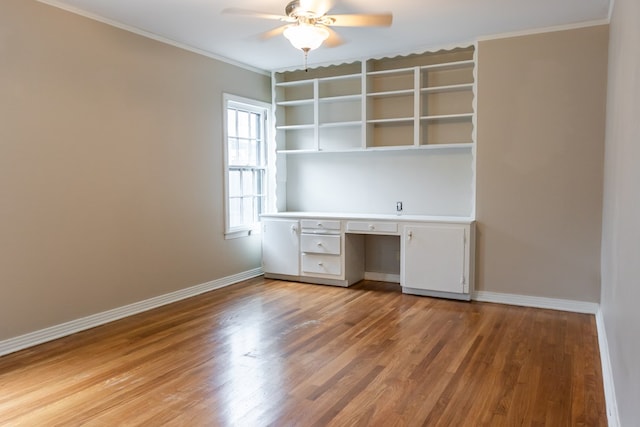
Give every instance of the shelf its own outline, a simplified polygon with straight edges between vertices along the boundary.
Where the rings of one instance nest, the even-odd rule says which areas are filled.
[[[404,90],[400,90],[388,91],[380,92],[368,93],[366,97],[377,98],[391,97],[398,96],[411,95],[415,93],[414,89],[405,89]]]
[[[473,113],[464,113],[462,114],[454,114],[442,115],[424,116],[420,117],[420,121],[436,121],[453,120],[470,119],[473,117]]]
[[[381,75],[400,74],[404,74],[413,73],[414,69],[413,67],[406,67],[408,68],[403,68],[384,70],[375,71],[371,71],[366,73],[367,76],[377,76]]]
[[[300,100],[282,101],[276,102],[277,107],[278,106],[294,106],[309,105],[313,104],[314,100],[312,99],[304,99]]]
[[[362,125],[362,121],[346,121],[342,122],[330,122],[318,124],[320,128],[339,127],[351,127],[360,126]]]
[[[454,69],[472,67],[474,66],[474,60],[465,60],[463,61],[458,61],[445,63],[435,64],[420,66],[420,70],[439,70]]]
[[[420,89],[422,93],[431,93],[450,92],[468,90],[473,90],[473,83],[464,83],[466,84],[449,85],[433,87],[428,87]]]
[[[362,78],[360,73],[356,74],[338,75],[337,76],[323,77],[318,78],[319,83],[320,82],[324,82],[338,80],[358,79]]]
[[[297,130],[308,129],[312,129],[314,128],[314,124],[301,124],[299,125],[286,125],[276,126],[277,131],[278,130]]]
[[[373,119],[367,120],[368,125],[369,124],[384,123],[392,123],[413,122],[415,118],[411,117],[406,117],[404,118],[399,118],[377,119]]]
[[[363,98],[361,94],[354,94],[352,95],[344,95],[327,97],[319,98],[319,103],[336,102],[355,101],[359,101]]]
[[[334,76],[317,78],[315,79],[307,79],[291,81],[283,82],[279,82],[274,85],[277,87],[288,87],[308,85],[314,84],[313,83],[316,79],[319,83],[336,81],[343,80],[350,80],[361,79],[363,75],[359,74],[353,74]]]
[[[423,144],[418,147],[425,149],[436,149],[434,150],[443,149],[461,149],[472,148],[474,144],[471,142],[467,142],[463,143],[454,143],[432,144]]]
[[[293,149],[291,150],[276,150],[277,155],[278,154],[295,154],[314,153],[318,153],[319,151],[315,149]]]
[[[313,82],[313,80],[295,80],[297,81],[278,82],[274,85],[277,87],[288,87],[305,85],[314,83]]]
[[[294,154],[323,153],[327,154],[334,153],[357,152],[369,152],[392,151],[422,150],[433,151],[460,149],[471,149],[474,144],[472,143],[453,143],[451,144],[443,144],[421,145],[417,146],[413,145],[395,146],[367,147],[369,148],[354,148],[330,150],[278,150],[277,154]]]

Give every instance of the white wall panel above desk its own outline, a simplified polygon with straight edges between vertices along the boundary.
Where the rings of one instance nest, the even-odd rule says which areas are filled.
[[[396,201],[402,201],[405,214],[443,216],[459,216],[468,217],[473,214],[473,158],[471,150],[451,149],[434,152],[425,150],[377,151],[362,153],[350,153],[300,154],[288,157],[286,176],[287,211],[359,212],[380,213],[395,213]]]

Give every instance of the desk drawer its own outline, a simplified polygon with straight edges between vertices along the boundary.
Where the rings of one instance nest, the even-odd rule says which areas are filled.
[[[364,221],[349,221],[346,226],[346,231],[349,232],[379,233],[398,233],[398,224],[394,222],[386,222]]]
[[[304,219],[300,221],[301,225],[301,229],[306,230],[304,229],[317,231],[328,230],[335,231],[339,232],[341,228],[341,221],[337,220]]]
[[[339,255],[341,252],[341,235],[331,235],[309,234],[301,234],[301,252],[324,254],[330,254]]]
[[[303,273],[311,273],[341,276],[341,257],[330,255],[308,254],[302,254],[302,269]]]

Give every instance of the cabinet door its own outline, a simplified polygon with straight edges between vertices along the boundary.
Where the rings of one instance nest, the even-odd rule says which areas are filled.
[[[262,249],[263,251],[263,269],[265,273],[279,274],[296,276],[299,275],[299,233],[298,220],[279,220],[263,219]]]
[[[443,292],[464,293],[467,279],[466,268],[467,264],[466,255],[466,227],[462,225],[452,225],[430,225],[406,226],[404,230],[403,241],[401,280],[403,287],[423,290]]]

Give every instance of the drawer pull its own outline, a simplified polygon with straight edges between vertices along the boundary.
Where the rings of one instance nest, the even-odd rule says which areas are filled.
[[[323,262],[318,262],[318,264],[317,262],[318,266],[323,266]]]
[[[369,230],[375,230],[375,226],[372,224],[369,225]]]
[[[322,242],[317,242],[317,246],[319,247],[323,246]]]

